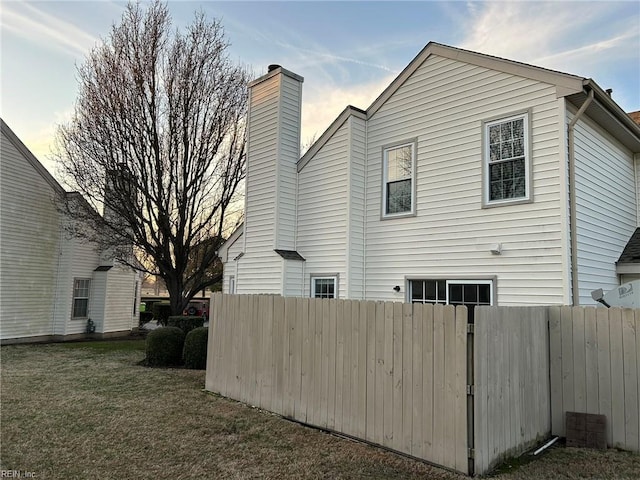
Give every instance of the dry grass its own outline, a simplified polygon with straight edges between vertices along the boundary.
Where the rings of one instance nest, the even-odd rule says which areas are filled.
[[[39,479],[94,479],[117,478],[129,479],[254,478],[397,478],[460,479],[466,477],[372,447],[299,425],[203,391],[204,372],[178,369],[150,369],[136,364],[144,357],[143,343],[130,341],[55,345],[9,346],[1,348],[1,441],[0,462],[3,469],[34,472]],[[570,449],[555,449],[539,460],[498,476],[502,479],[523,478],[635,478],[640,476],[640,456],[615,451],[597,452]]]

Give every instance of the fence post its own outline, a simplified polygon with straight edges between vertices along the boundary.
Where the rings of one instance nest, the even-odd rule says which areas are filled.
[[[475,469],[474,418],[474,397],[475,393],[474,370],[474,326],[473,319],[470,319],[467,311],[467,322],[467,379],[466,383],[467,387],[467,444],[468,448],[467,452],[468,466],[468,470],[467,474],[474,477]],[[463,308],[468,309],[465,307],[456,307]]]

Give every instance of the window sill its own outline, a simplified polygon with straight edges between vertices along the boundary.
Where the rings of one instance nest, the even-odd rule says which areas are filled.
[[[405,218],[415,217],[417,216],[416,212],[405,212],[407,213],[391,214],[385,214],[381,215],[381,220],[389,220]]]
[[[519,198],[521,199],[508,200],[504,200],[488,202],[483,202],[482,207],[484,209],[499,207],[505,206],[525,204],[529,203],[533,203],[533,198]]]

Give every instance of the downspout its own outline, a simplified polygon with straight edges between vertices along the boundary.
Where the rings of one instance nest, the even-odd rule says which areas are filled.
[[[572,303],[575,307],[579,305],[579,288],[578,269],[577,246],[577,214],[576,199],[575,158],[574,135],[575,125],[594,98],[594,90],[590,89],[587,98],[568,125],[568,145],[569,167],[569,192],[570,214],[569,222],[571,251],[571,270],[572,292]]]

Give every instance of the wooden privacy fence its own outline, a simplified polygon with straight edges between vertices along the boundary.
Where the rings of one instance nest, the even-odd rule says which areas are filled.
[[[561,307],[549,307],[552,430],[554,435],[565,436],[565,412],[571,411],[605,415],[607,424],[607,446],[640,452],[640,400],[639,389],[640,359],[640,309]]]
[[[408,304],[259,296],[224,295],[216,294],[213,302],[206,384],[207,389],[302,422],[356,437],[460,471],[467,472],[466,361],[466,308],[418,306]]]
[[[467,326],[467,307],[379,302],[214,294],[212,305],[206,384],[207,389],[304,423],[343,433],[465,473],[485,473],[507,454],[516,453],[549,433],[548,390],[548,351],[542,337],[546,339],[546,310],[513,309],[499,317],[486,308],[476,309],[476,326]],[[480,339],[474,355],[473,330]]]

